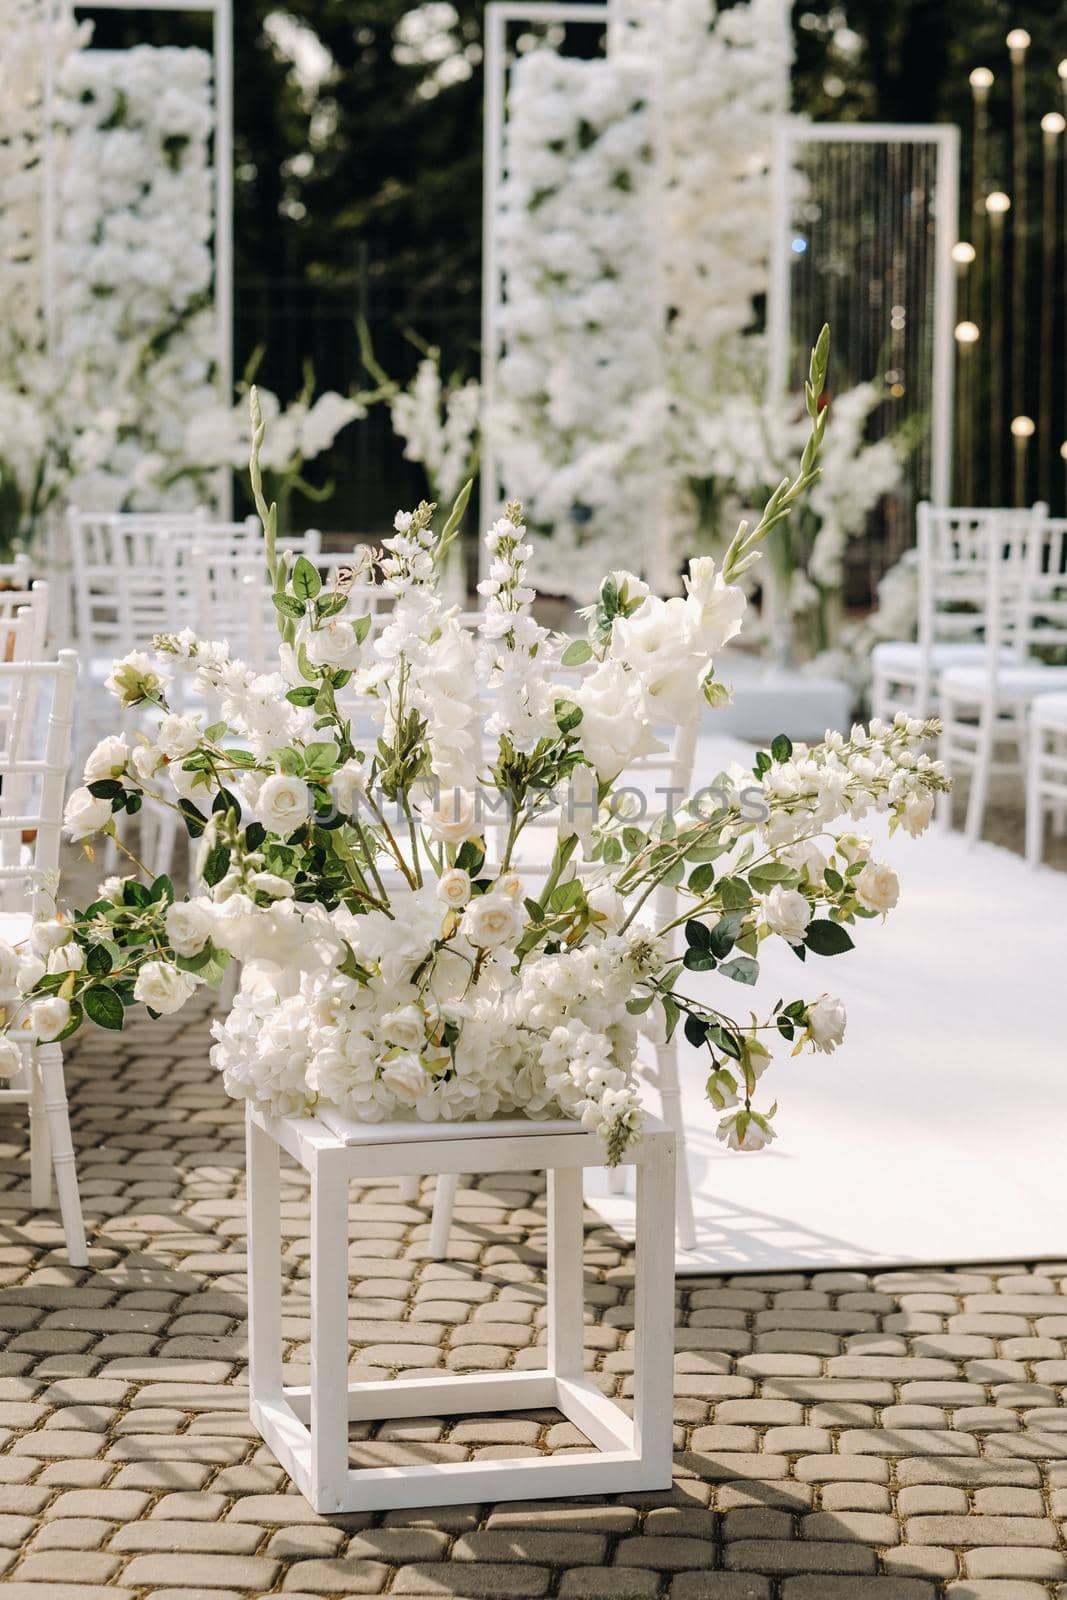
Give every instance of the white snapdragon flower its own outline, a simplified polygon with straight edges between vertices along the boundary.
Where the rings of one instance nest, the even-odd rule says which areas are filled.
[[[818,1051],[831,1054],[844,1038],[847,1019],[846,1008],[841,1000],[824,993],[815,1001],[808,1005],[805,1015],[808,1036]]]
[[[215,911],[211,902],[203,897],[185,901],[176,901],[167,908],[164,921],[167,938],[176,955],[185,958],[190,958],[200,954],[212,938],[215,925]]]
[[[104,685],[125,707],[134,706],[146,700],[157,700],[162,697],[169,682],[168,676],[160,671],[152,657],[144,652],[134,651],[115,663]]]
[[[50,996],[34,1002],[29,1008],[29,1020],[30,1030],[36,1038],[42,1042],[54,1040],[65,1028],[70,1020],[71,1013],[69,1002],[58,996]]]
[[[107,736],[99,742],[90,753],[86,761],[83,774],[83,780],[86,785],[108,779],[118,778],[124,771],[130,756],[129,746],[124,736]]]
[[[0,1080],[9,1080],[20,1072],[25,1063],[25,1055],[13,1039],[5,1035],[0,1037]]]
[[[263,782],[255,801],[253,808],[258,819],[267,830],[285,838],[294,832],[310,816],[311,798],[307,785],[295,775],[275,773]]]
[[[416,1055],[406,1052],[387,1063],[382,1069],[381,1082],[393,1097],[405,1105],[414,1106],[432,1085],[432,1080]]]
[[[461,925],[461,931],[471,944],[479,948],[490,950],[515,943],[525,926],[525,915],[522,907],[508,896],[491,893],[475,898],[466,908]]]
[[[894,870],[887,864],[868,861],[858,876],[855,885],[857,900],[868,910],[885,914],[898,904],[900,889],[899,880]]]
[[[476,814],[475,798],[472,794],[458,789],[444,789],[436,800],[431,798],[418,808],[423,826],[432,837],[445,843],[456,845],[481,834],[482,825]]]
[[[917,837],[924,833],[933,817],[935,806],[934,796],[930,793],[916,792],[908,795],[904,802],[902,814],[903,826],[912,837]]]
[[[761,897],[762,918],[772,933],[778,935],[795,947],[803,944],[806,930],[812,914],[809,902],[799,891],[786,888],[777,883],[766,895]]]
[[[134,997],[159,1014],[170,1015],[180,1010],[195,991],[196,981],[191,975],[168,963],[160,961],[145,962],[139,970],[134,987]]]
[[[468,873],[461,868],[453,867],[444,871],[437,883],[436,891],[438,898],[447,906],[453,909],[461,909],[466,906],[471,896],[471,881]]]
[[[68,797],[64,812],[64,826],[71,840],[77,842],[86,839],[108,827],[112,817],[111,800],[93,796],[86,786],[74,790]]]
[[[201,720],[199,714],[186,714],[168,713],[161,721],[156,738],[156,746],[159,752],[170,761],[179,761],[190,755],[196,748],[202,737]]]

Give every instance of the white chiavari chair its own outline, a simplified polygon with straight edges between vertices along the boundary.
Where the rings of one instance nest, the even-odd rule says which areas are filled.
[[[14,590],[26,591],[30,588],[32,569],[29,556],[24,552],[19,552],[8,562],[0,563],[0,586]]]
[[[74,651],[63,651],[56,662],[26,661],[0,663],[0,937],[17,949],[25,948],[35,916],[54,916],[65,783],[70,747],[78,660]],[[23,1065],[17,1077],[0,1091],[0,1103],[28,1105],[30,1126],[31,1202],[40,1209],[50,1205],[53,1170],[69,1259],[74,1267],[88,1264],[64,1079],[62,1045],[37,1042],[16,1023],[11,1035],[22,1048]]]
[[[1046,816],[1051,815],[1055,832],[1061,835],[1067,827],[1067,692],[1039,694],[1031,704],[1028,729],[1028,756],[1026,782],[1025,855],[1029,865],[1036,868],[1042,862]]]
[[[1010,540],[1021,531],[1028,534],[1048,514],[1043,504],[1024,509],[934,507],[923,501],[917,508],[918,607],[917,639],[880,641],[872,651],[871,715],[890,721],[901,708],[914,716],[925,717],[937,713],[940,676],[949,667],[983,665],[986,653],[986,584],[990,554],[999,535]]]
[[[1012,536],[999,531],[995,541],[996,558],[989,562],[986,591],[987,638],[982,662],[949,667],[941,677],[941,710],[943,725],[939,753],[951,776],[968,775],[970,780],[965,826],[966,839],[973,844],[981,835],[991,777],[999,775],[1021,776],[1026,769],[1027,714],[1036,695],[1067,690],[1067,522],[1042,517]],[[951,816],[951,798],[942,797],[941,819]]]

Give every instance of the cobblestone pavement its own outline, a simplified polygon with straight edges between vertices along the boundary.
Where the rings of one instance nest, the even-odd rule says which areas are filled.
[[[207,1065],[204,1011],[168,1023],[137,1022],[121,1037],[89,1033],[69,1050],[68,1076],[94,1271],[69,1269],[56,1216],[30,1210],[24,1125],[0,1122],[0,1590],[11,1600],[230,1600],[252,1596],[557,1597],[587,1600],[1067,1600],[1067,1262],[955,1270],[698,1278],[678,1282],[674,1490],[598,1501],[491,1505],[323,1520],[311,1512],[248,1424],[245,1387],[245,1245],[242,1118]],[[428,1210],[401,1203],[393,1184],[353,1192],[352,1295],[353,1371],[363,1376],[539,1365],[543,1336],[544,1193],[540,1177],[508,1174],[461,1193],[450,1261],[427,1261]],[[408,1422],[352,1430],[358,1460],[456,1460],[569,1449],[581,1436],[552,1412]],[[607,1391],[626,1396],[632,1375],[632,1259],[614,1234],[589,1215],[586,1242],[588,1362]],[[291,1359],[306,1357],[308,1213],[303,1175],[285,1175],[286,1338]]]

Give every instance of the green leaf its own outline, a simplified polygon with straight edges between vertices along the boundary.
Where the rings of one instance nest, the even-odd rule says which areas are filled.
[[[770,862],[753,868],[749,875],[749,883],[754,891],[764,894],[777,883],[796,882],[798,875],[796,870],[782,863]]]
[[[230,866],[231,852],[228,846],[222,843],[217,843],[209,851],[206,858],[202,873],[203,880],[208,887],[214,887],[224,878]]]
[[[207,819],[192,801],[183,798],[178,801],[179,809],[185,821],[188,834],[192,839],[202,836],[206,825]]]
[[[694,893],[703,895],[711,888],[715,878],[715,871],[713,863],[704,863],[694,868],[688,879],[688,888]]]
[[[693,948],[702,949],[707,949],[711,947],[711,931],[702,923],[695,919],[688,919],[685,924],[684,931],[687,945]]]
[[[698,1048],[702,1047],[706,1042],[708,1030],[707,1022],[691,1013],[686,1019],[684,1027],[684,1034],[689,1043]]]
[[[211,723],[203,732],[203,741],[207,743],[216,743],[227,731],[227,724],[222,720]]]
[[[836,893],[844,887],[844,881],[839,873],[834,868],[826,867],[824,874],[824,880],[827,887]]]
[[[711,971],[716,965],[716,959],[712,954],[710,950],[691,947],[684,953],[683,964],[686,969],[695,972]]]
[[[473,878],[479,871],[485,862],[485,850],[473,840],[466,840],[457,854],[455,865],[465,871]]]
[[[622,837],[624,845],[628,853],[632,855],[642,848],[646,842],[646,836],[643,831],[633,826],[626,826],[623,830]]]
[[[317,569],[304,555],[298,555],[294,565],[291,580],[293,592],[300,599],[304,601],[315,598],[321,591],[321,578]]]
[[[773,740],[771,746],[771,754],[775,762],[781,763],[787,761],[793,752],[793,746],[791,741],[785,734],[779,734]]]
[[[590,660],[593,653],[592,648],[588,641],[577,639],[567,646],[561,658],[561,664],[566,667],[578,666]]]
[[[555,701],[555,713],[556,721],[561,733],[565,735],[571,732],[581,723],[583,715],[581,708],[573,702],[565,699]]]
[[[678,1006],[672,994],[667,993],[661,993],[661,1000],[665,1016],[666,1032],[666,1038],[669,1043],[677,1027],[681,1014]]]
[[[293,596],[283,593],[274,593],[271,598],[276,609],[285,616],[297,620],[303,619],[305,610],[304,604]]]
[[[254,853],[259,850],[266,836],[266,828],[257,821],[252,821],[245,830],[245,842],[247,850]]]
[[[111,972],[113,965],[113,957],[105,945],[99,944],[90,947],[87,952],[85,962],[86,970],[91,977],[105,977]]]
[[[734,912],[719,919],[709,932],[708,945],[714,955],[719,959],[725,957],[733,946],[742,925],[742,918]]]
[[[645,1013],[653,1003],[656,997],[651,993],[646,996],[632,998],[626,1002],[626,1009],[630,1015],[640,1015]]]
[[[751,958],[742,956],[725,963],[718,968],[720,974],[740,983],[748,985],[755,985],[759,975],[759,964]]]
[[[348,603],[348,596],[344,592],[335,591],[318,597],[315,602],[316,613],[320,620],[325,620],[342,612]]]
[[[115,779],[101,779],[87,785],[89,791],[94,797],[112,800],[122,797],[125,792],[123,784]]]
[[[81,1024],[84,1014],[82,1005],[76,999],[69,1002],[70,1008],[70,1016],[67,1024],[63,1030],[54,1039],[47,1042],[51,1043],[61,1043],[73,1034]]]
[[[723,908],[728,911],[735,910],[747,909],[752,902],[752,893],[748,885],[743,880],[733,877],[722,879],[719,885],[719,894]]]
[[[306,707],[314,704],[317,696],[317,691],[312,685],[300,685],[287,691],[285,700],[296,706]]]
[[[370,633],[373,621],[372,616],[368,614],[357,619],[351,624],[358,644],[362,644]]]
[[[94,985],[83,991],[82,999],[86,1015],[100,1027],[113,1030],[122,1030],[124,1018],[124,1009],[121,1001],[112,988]]]
[[[841,924],[825,919],[816,919],[808,924],[804,942],[806,947],[819,955],[830,956],[842,953],[854,947],[854,942],[848,932]]]

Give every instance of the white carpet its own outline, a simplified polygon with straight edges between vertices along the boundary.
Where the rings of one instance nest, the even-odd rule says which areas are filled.
[[[901,903],[885,924],[860,924],[856,949],[840,957],[799,961],[778,941],[765,947],[758,995],[764,1003],[830,991],[844,998],[850,1015],[847,1042],[831,1057],[804,1054],[791,1060],[785,1041],[763,1085],[780,1100],[777,1141],[768,1151],[744,1155],[726,1152],[713,1136],[717,1116],[703,1097],[704,1059],[683,1041],[681,1049],[698,1248],[678,1255],[679,1272],[711,1272],[1067,1257],[1067,874],[1030,870],[1012,853],[987,845],[970,852],[959,835],[932,830],[922,840],[879,838],[877,853],[898,867],[903,885]],[[750,991],[707,975],[698,981],[728,1009],[743,1016]],[[595,1209],[632,1237],[632,1201],[590,1193]],[[721,739],[702,743],[699,775],[707,777],[739,753]]]

